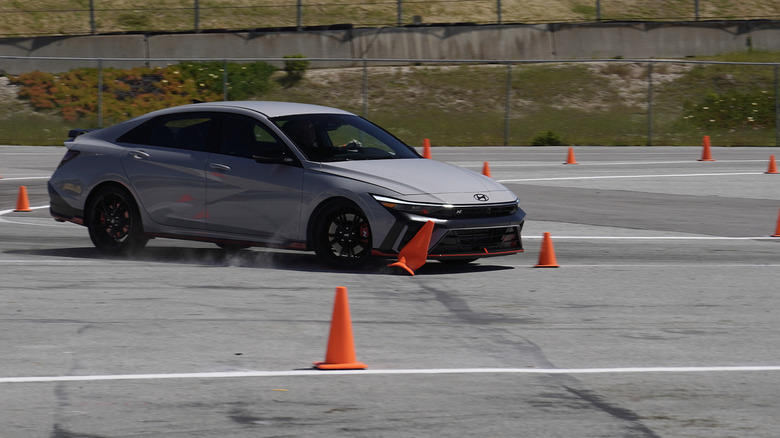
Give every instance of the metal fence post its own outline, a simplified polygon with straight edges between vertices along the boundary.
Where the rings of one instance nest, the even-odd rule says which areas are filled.
[[[96,32],[95,12],[94,7],[94,0],[90,0],[89,4],[90,18],[90,24],[91,34],[95,34]]]
[[[301,29],[302,31],[302,0],[297,0],[296,15],[296,29],[300,31]]]
[[[199,0],[194,0],[194,31],[197,32],[199,31]]]
[[[505,96],[505,103],[504,126],[504,138],[503,145],[507,146],[509,142],[510,128],[510,111],[511,101],[512,79],[512,64],[508,62],[507,67],[507,73]]]
[[[499,25],[502,24],[502,9],[501,0],[497,0],[497,22]]]
[[[98,106],[97,110],[98,118],[98,128],[103,128],[104,123],[103,116],[103,62],[101,57],[98,61]]]
[[[367,59],[363,58],[363,107],[362,114],[364,118],[368,118],[368,82]]]
[[[229,99],[228,80],[228,64],[227,60],[223,60],[223,73],[222,77],[223,95],[223,101],[228,101]]]
[[[652,146],[653,142],[653,77],[653,63],[652,61],[648,63],[648,80],[647,103],[647,146]]]
[[[403,22],[402,13],[402,0],[397,0],[397,26],[401,27]]]
[[[601,4],[600,0],[596,0],[596,20],[597,22],[601,22]]]
[[[775,118],[776,128],[775,126],[776,134],[776,146],[780,146],[780,64],[774,64],[775,93]]]

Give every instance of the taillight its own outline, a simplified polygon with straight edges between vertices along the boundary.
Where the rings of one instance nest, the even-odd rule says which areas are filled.
[[[58,169],[64,165],[66,163],[77,157],[80,153],[81,152],[76,150],[70,149],[69,148],[61,160],[57,168]]]

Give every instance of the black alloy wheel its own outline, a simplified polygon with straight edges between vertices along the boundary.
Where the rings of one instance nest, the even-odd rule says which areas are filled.
[[[108,186],[99,190],[87,207],[86,224],[88,228],[90,237],[96,248],[102,252],[112,254],[128,253],[143,248],[149,239],[144,235],[141,218],[137,205],[129,192],[123,188],[116,186]]]
[[[334,202],[323,209],[316,220],[313,232],[313,247],[317,255],[322,259],[331,264],[344,267],[352,267],[364,264],[370,258],[372,243],[370,226],[366,217],[362,210],[350,201],[343,200]]]

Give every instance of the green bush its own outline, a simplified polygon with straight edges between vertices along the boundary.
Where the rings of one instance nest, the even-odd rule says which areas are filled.
[[[296,79],[300,79],[304,76],[306,71],[310,64],[310,61],[306,60],[300,60],[301,58],[305,58],[307,57],[299,53],[294,55],[287,55],[283,57],[287,59],[292,59],[284,61],[284,70],[288,76]],[[299,59],[299,60],[291,60],[293,59]]]
[[[284,69],[286,76],[280,79],[280,83],[285,87],[291,87],[300,81],[304,76],[306,71],[310,64],[310,61],[306,60],[302,60],[299,58],[305,58],[305,56],[301,54],[297,54],[293,55],[287,55],[283,57],[291,60],[284,61]],[[297,59],[299,60],[292,60]]]
[[[547,131],[538,135],[533,139],[532,144],[534,146],[558,146],[565,145],[565,142],[555,133],[551,131]]]

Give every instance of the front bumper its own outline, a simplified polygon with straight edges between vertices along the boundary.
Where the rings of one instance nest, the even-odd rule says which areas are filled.
[[[499,217],[443,220],[444,219],[432,219],[435,223],[428,252],[428,259],[470,259],[515,254],[523,251],[521,233],[524,223],[525,213],[519,208],[513,215]],[[376,256],[395,257],[406,244],[410,241],[430,218],[402,213],[396,213],[396,222],[379,247],[372,252]]]

